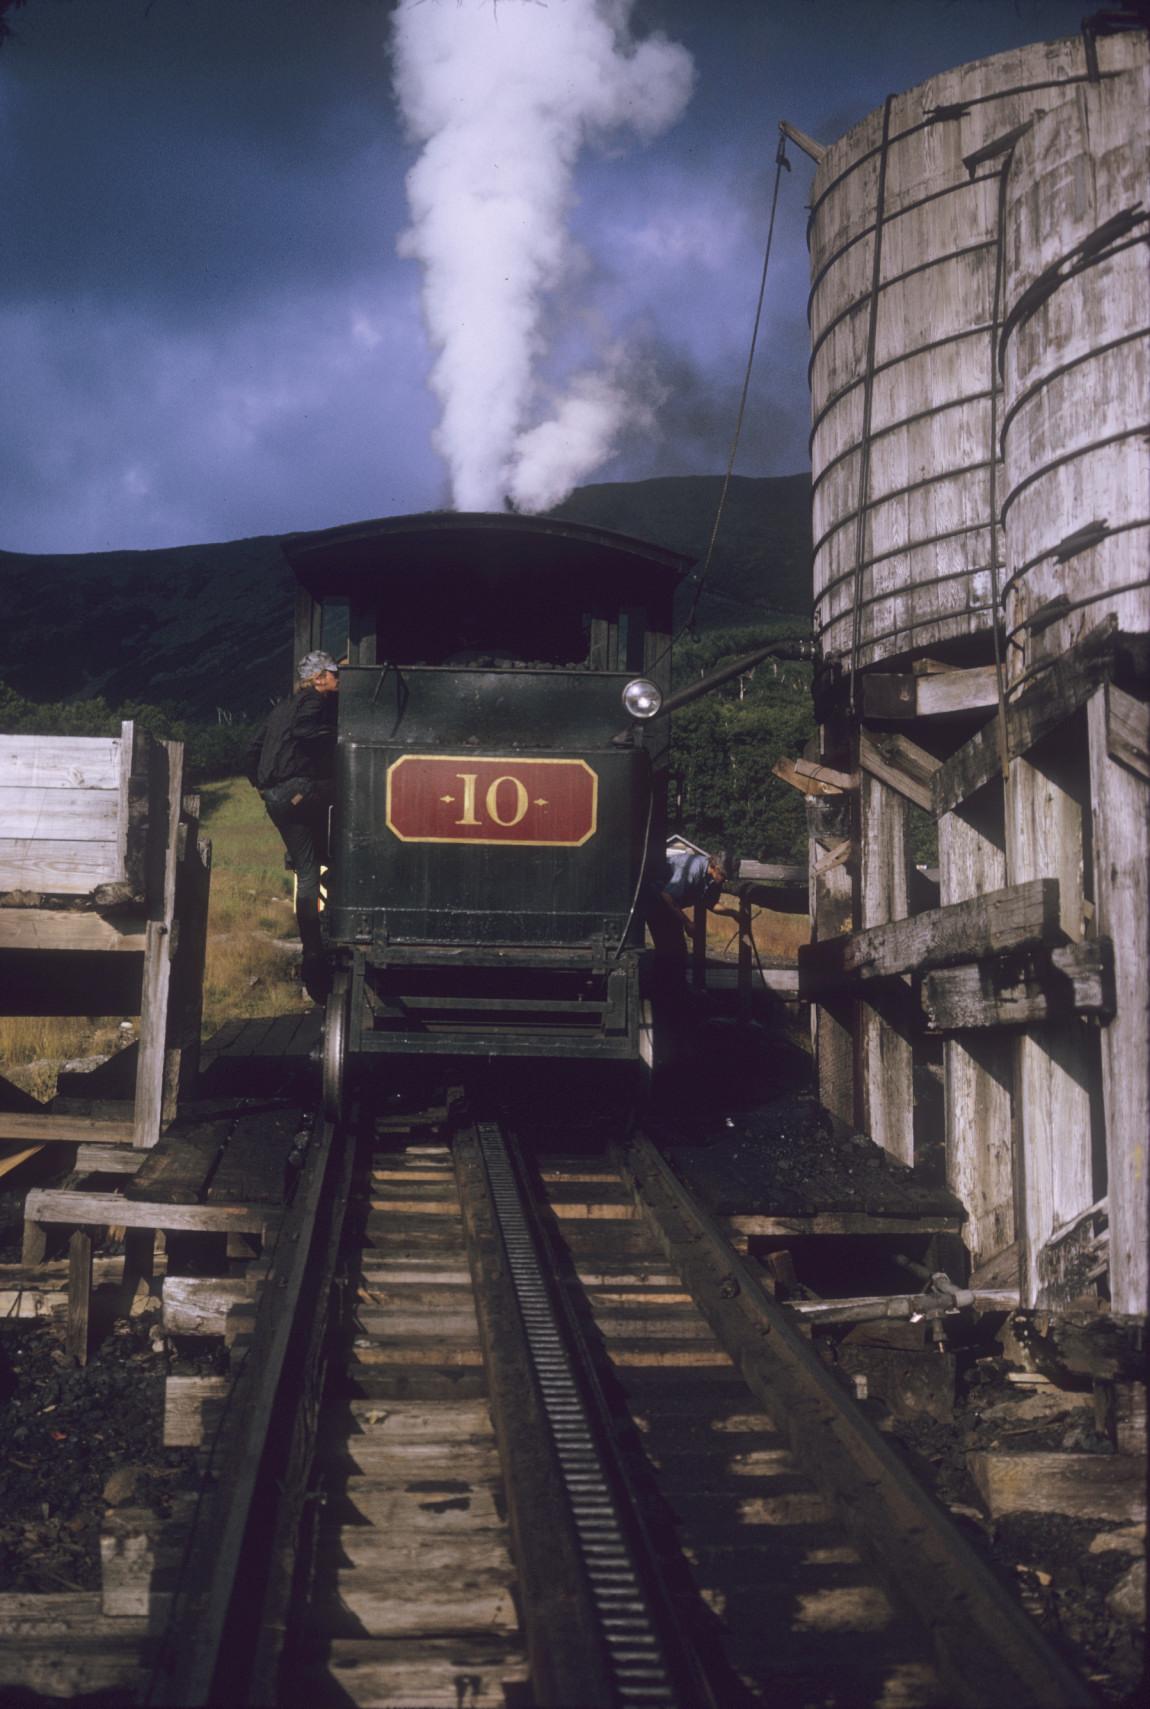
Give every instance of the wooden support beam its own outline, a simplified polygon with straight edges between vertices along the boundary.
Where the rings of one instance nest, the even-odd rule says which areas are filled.
[[[162,1130],[174,1114],[174,1100],[167,1074],[168,1009],[171,980],[179,831],[182,800],[183,745],[165,741],[155,745],[157,764],[153,767],[152,862],[141,1007],[133,1143],[141,1147],[154,1147]]]
[[[138,1170],[145,1155],[140,1149],[130,1145],[97,1145],[84,1143],[77,1148],[76,1170],[79,1175],[98,1173],[135,1174]]]
[[[1012,1063],[1010,1042],[998,1036],[964,1034],[944,1041],[944,1090],[947,1184],[967,1209],[964,1236],[975,1268],[1010,1247],[1015,1238],[1013,1160]],[[939,819],[940,901],[947,906],[1002,887],[1006,877],[1004,806],[1001,786],[991,786]],[[1017,1259],[1009,1273],[1017,1275]]]
[[[1058,879],[1041,877],[905,919],[799,948],[800,996],[819,997],[823,992],[856,989],[863,995],[868,981],[979,959],[1009,951],[1057,943],[1061,935]]]
[[[0,949],[98,951],[142,953],[144,947],[145,922],[140,918],[125,917],[117,918],[86,911],[4,907],[0,911]]]
[[[1074,1016],[1068,1021],[1042,1023],[1024,1030],[1014,1044],[1023,1305],[1064,1304],[1045,1285],[1038,1256],[1052,1233],[1082,1213],[1099,1196],[1094,1177],[1094,1130],[1099,1044]],[[1008,874],[1023,889],[1036,882],[1053,883],[1060,903],[1056,915],[1061,935],[1082,939],[1084,884],[1083,800],[1087,791],[1083,732],[1077,728],[1012,763],[1006,794],[1006,846]],[[1038,874],[1057,873],[1056,881],[1038,879]]]
[[[77,1224],[197,1232],[246,1232],[261,1233],[278,1221],[278,1211],[272,1206],[230,1206],[136,1203],[117,1193],[87,1193],[57,1189],[34,1189],[26,1197],[25,1214],[29,1221],[41,1224]]]
[[[859,1055],[862,1097],[862,1127],[876,1143],[904,1164],[914,1165],[914,1058],[912,1036],[906,1021],[905,993],[899,992],[893,1005],[864,1004],[859,1014]],[[864,929],[882,929],[907,917],[910,864],[905,797],[864,769],[860,780],[859,823],[861,923]]]
[[[827,798],[808,797],[806,804],[809,834],[811,934],[814,943],[836,943],[854,924],[854,875],[848,862],[853,845],[851,835],[852,795],[841,795]],[[811,1009],[812,1038],[821,1104],[845,1122],[855,1126],[854,1041],[857,1005],[852,997],[830,994]],[[848,852],[845,859],[827,860],[828,850],[836,855],[844,849]],[[798,969],[800,996],[802,991],[802,971]]]
[[[1021,1027],[1088,1013],[1107,1020],[1115,1013],[1113,947],[1107,938],[933,971],[923,978],[921,1000],[929,1032],[943,1033],[969,1029]]]
[[[1121,762],[1143,779],[1150,780],[1150,703],[1136,698],[1110,682],[1106,687],[1107,748],[1111,756]]]
[[[92,1277],[92,1237],[85,1229],[75,1229],[71,1235],[69,1244],[68,1305],[64,1343],[66,1351],[82,1366],[87,1364]]]
[[[162,1322],[167,1333],[181,1335],[228,1336],[228,1314],[235,1306],[250,1303],[255,1297],[255,1279],[248,1277],[231,1278],[166,1276],[162,1288]]]
[[[1095,628],[1075,647],[1051,664],[1050,668],[1007,708],[1007,746],[1011,758],[1022,757],[1084,705],[1114,667],[1117,622],[1112,618]],[[988,783],[1001,768],[996,720],[992,720],[938,769],[931,784],[935,814],[950,810]]]
[[[47,1111],[44,1115],[4,1112],[0,1116],[0,1141],[9,1142],[27,1141],[37,1144],[47,1143],[123,1145],[131,1143],[133,1124],[129,1121],[99,1120],[91,1117],[59,1115]]]
[[[1100,1038],[1102,1093],[1106,1133],[1106,1160],[1110,1215],[1110,1293],[1113,1312],[1145,1314],[1150,1309],[1147,1242],[1148,1204],[1146,1151],[1150,1122],[1150,1067],[1146,1043],[1150,1034],[1146,957],[1150,902],[1148,824],[1150,792],[1137,767],[1131,767],[1129,745],[1115,755],[1113,715],[1120,691],[1111,685],[1091,700],[1087,714],[1097,928],[1114,941],[1115,1015]]]
[[[874,733],[863,727],[859,733],[859,761],[861,769],[926,811],[933,812],[931,780],[943,762],[900,733]]]
[[[997,701],[996,673],[993,664],[969,669],[947,670],[924,675],[868,673],[860,677],[863,718],[876,720],[913,719],[956,715],[995,708]]]

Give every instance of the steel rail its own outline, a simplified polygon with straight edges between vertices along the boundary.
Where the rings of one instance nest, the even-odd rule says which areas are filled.
[[[353,1128],[317,1118],[266,1272],[242,1362],[212,1449],[208,1482],[185,1553],[165,1635],[161,1641],[144,1701],[151,1706],[265,1704],[278,1667],[291,1590],[290,1554],[304,1498],[317,1406],[300,1404],[300,1389],[314,1397],[315,1371],[339,1248],[355,1149]]]
[[[1063,1661],[930,1494],[918,1482],[801,1335],[788,1313],[765,1292],[757,1276],[693,1199],[647,1136],[634,1134],[617,1158],[625,1181],[667,1255],[749,1387],[789,1436],[794,1452],[813,1481],[827,1494],[860,1548],[930,1634],[949,1702],[977,1709],[1012,1701],[1036,1709],[1064,1709],[1096,1703],[1091,1691]]]
[[[481,1121],[455,1141],[456,1168],[475,1251],[476,1306],[487,1363],[493,1421],[504,1465],[533,1689],[540,1705],[663,1706],[705,1702],[697,1669],[689,1662],[652,1587],[652,1580],[602,1427],[579,1345],[573,1339],[551,1280],[545,1244],[499,1126]]]

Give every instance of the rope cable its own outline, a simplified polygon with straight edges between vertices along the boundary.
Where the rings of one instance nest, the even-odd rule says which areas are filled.
[[[786,138],[781,132],[775,159],[776,166],[768,228],[757,302],[735,427],[718,504],[702,568],[699,572],[690,609],[686,618],[652,666],[655,670],[671,652],[676,642],[693,627],[701,595],[709,574],[742,430],[765,295],[782,171],[792,169],[786,153]]]

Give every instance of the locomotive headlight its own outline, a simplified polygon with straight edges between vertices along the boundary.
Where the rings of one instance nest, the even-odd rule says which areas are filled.
[[[622,698],[625,709],[631,717],[641,720],[650,719],[658,713],[662,704],[662,695],[658,687],[647,679],[637,678],[628,683],[623,691]]]

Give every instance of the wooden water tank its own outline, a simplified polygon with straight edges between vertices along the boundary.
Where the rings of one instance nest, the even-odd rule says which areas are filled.
[[[1069,99],[1036,121],[1015,149],[1008,174],[1005,222],[1005,315],[1000,354],[1003,408],[1006,660],[1014,683],[1063,651],[1113,611],[1124,630],[1150,630],[1150,73],[1142,34],[1143,65],[1119,76],[1077,86]]]
[[[813,284],[810,297],[815,624],[823,654],[860,669],[910,653],[988,657],[992,630],[991,531],[992,383],[1000,185],[1012,133],[1042,110],[1060,106],[1089,76],[1085,41],[1079,37],[1014,50],[956,68],[891,99],[831,146],[817,170],[809,232]],[[1103,78],[1145,56],[1145,34],[1137,31],[1097,40],[1097,61]],[[998,505],[1006,492],[998,469]]]

